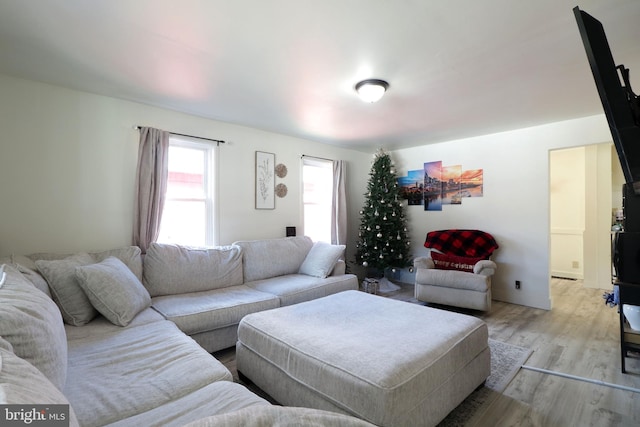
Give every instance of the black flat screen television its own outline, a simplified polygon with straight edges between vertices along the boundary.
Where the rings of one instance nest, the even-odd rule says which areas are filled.
[[[640,195],[640,102],[631,89],[628,77],[629,70],[622,65],[616,66],[602,25],[599,21],[577,7],[573,10],[598,92],[601,100],[627,185],[631,187],[636,195]]]

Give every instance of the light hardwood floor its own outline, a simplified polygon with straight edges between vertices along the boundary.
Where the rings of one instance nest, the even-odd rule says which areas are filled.
[[[474,313],[488,323],[490,338],[532,349],[533,353],[525,365],[604,382],[640,389],[640,358],[626,358],[627,373],[622,375],[620,365],[619,325],[617,309],[606,306],[602,297],[603,290],[583,288],[580,281],[552,279],[551,288],[553,308],[549,311],[494,301],[491,312],[487,314]],[[607,386],[521,369],[505,391],[488,408],[485,413],[475,418],[473,426],[640,426],[640,393],[616,389]]]

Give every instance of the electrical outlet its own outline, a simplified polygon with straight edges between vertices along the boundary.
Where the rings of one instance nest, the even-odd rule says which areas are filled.
[[[518,280],[516,280],[515,283],[515,287],[516,289],[520,289],[521,287],[521,282]]]
[[[577,261],[573,261],[572,264],[572,268],[579,268],[579,262]]]

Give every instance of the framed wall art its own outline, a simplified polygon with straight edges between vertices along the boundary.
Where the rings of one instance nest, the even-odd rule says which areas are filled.
[[[256,151],[255,158],[255,183],[256,187],[255,196],[255,209],[275,209],[275,174],[274,170],[275,166],[275,154],[266,152]]]

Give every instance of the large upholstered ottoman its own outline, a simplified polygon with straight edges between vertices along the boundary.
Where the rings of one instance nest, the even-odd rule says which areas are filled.
[[[487,326],[482,320],[469,316],[393,300],[357,291],[347,291],[303,303],[251,314],[244,317],[239,325],[236,358],[238,371],[283,405],[315,408],[352,415],[381,426],[429,426],[437,424],[467,396],[487,379],[490,373],[490,355]]]

